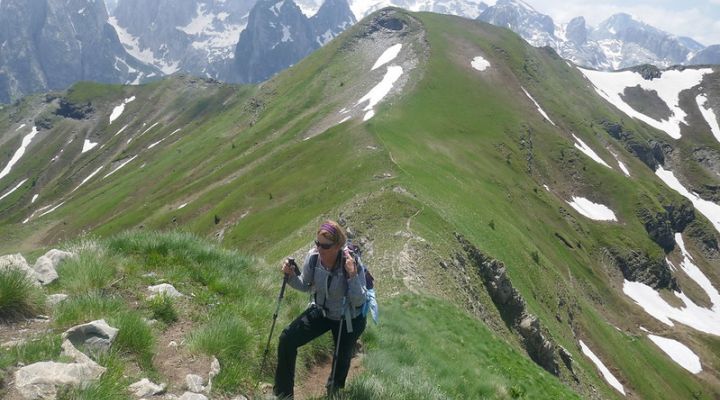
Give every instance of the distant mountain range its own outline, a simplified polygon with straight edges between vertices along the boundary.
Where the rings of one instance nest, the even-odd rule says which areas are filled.
[[[542,14],[520,0],[500,0],[493,6],[470,0],[392,1],[328,0],[213,0],[38,0],[34,1],[6,0],[0,3],[0,41],[4,43],[0,55],[0,102],[7,103],[26,94],[65,88],[80,80],[131,84],[178,72],[230,82],[252,83],[262,81],[293,64],[328,42],[369,13],[385,6],[395,6],[416,11],[431,11],[477,19],[513,30],[534,46],[550,46],[560,55],[578,65],[603,70],[614,70],[644,64],[666,67],[673,65],[720,64],[720,45],[706,47],[690,38],[678,37],[636,20],[626,14],[616,14],[596,27],[589,27],[583,17],[576,17],[566,24],[557,25],[550,16]]]

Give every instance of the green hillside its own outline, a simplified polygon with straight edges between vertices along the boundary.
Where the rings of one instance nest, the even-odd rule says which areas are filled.
[[[269,371],[257,371],[281,279],[276,269],[289,254],[302,259],[320,222],[327,218],[345,220],[377,278],[383,323],[365,333],[362,370],[342,396],[349,399],[589,398],[712,399],[720,395],[720,338],[676,323],[672,328],[651,317],[622,292],[627,273],[657,281],[663,299],[674,300],[663,268],[666,258],[679,265],[681,251],[662,242],[668,233],[681,232],[695,261],[719,288],[717,232],[689,201],[663,184],[641,156],[665,145],[667,162],[695,186],[712,190],[720,179],[690,155],[700,147],[718,152],[720,147],[703,129],[678,141],[624,114],[600,98],[581,72],[549,50],[533,48],[511,31],[456,17],[388,9],[375,13],[290,69],[257,86],[236,86],[179,75],[144,86],[112,86],[80,83],[67,92],[28,98],[0,110],[0,166],[8,164],[29,126],[44,126],[25,157],[0,181],[1,194],[28,179],[0,202],[0,255],[21,252],[30,262],[52,247],[80,248],[80,261],[64,264],[47,293],[71,293],[71,298],[49,312],[53,334],[0,357],[0,367],[8,374],[16,364],[60,357],[58,334],[74,324],[100,318],[144,332],[144,340],[126,342],[100,362],[109,369],[97,385],[80,392],[66,392],[66,398],[127,398],[127,385],[149,374],[160,381],[169,373],[159,362],[163,338],[182,329],[192,355],[218,358],[223,368],[212,390],[218,395],[258,394],[258,383],[272,380]],[[384,49],[401,42],[401,53],[393,63],[404,71],[368,121],[358,100],[382,80],[387,66],[370,71]],[[703,371],[694,375],[675,363],[640,331],[640,326],[689,345],[702,360]],[[191,297],[172,305],[146,304],[141,290],[163,278]],[[575,195],[609,207],[617,217],[615,223],[584,218],[568,204]],[[300,376],[307,376],[331,350],[329,339],[303,350]],[[579,340],[588,345],[620,381],[627,396],[612,388],[581,350]],[[677,272],[677,285],[695,302],[710,307],[706,294],[694,281]],[[307,298],[292,292],[283,308],[279,327],[300,313]],[[502,275],[515,294],[514,303],[497,300],[493,278]],[[174,309],[178,319],[148,328],[138,318],[169,315]],[[610,167],[595,162],[576,147],[573,134],[594,150]],[[470,62],[479,55],[491,64],[484,72],[473,68]],[[112,110],[123,103],[123,112],[111,122]],[[81,154],[86,139],[98,146]],[[630,170],[629,178],[620,171],[618,159]],[[68,106],[83,115],[67,117]],[[524,91],[541,105],[547,119]],[[625,136],[612,134],[619,125]]]

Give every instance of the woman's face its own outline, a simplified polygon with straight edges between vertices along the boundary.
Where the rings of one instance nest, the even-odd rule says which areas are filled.
[[[316,236],[315,244],[317,249],[321,254],[331,254],[339,250],[339,246],[321,235]]]

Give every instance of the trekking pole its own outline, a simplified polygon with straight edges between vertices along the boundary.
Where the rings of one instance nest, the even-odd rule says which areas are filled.
[[[342,314],[339,323],[339,328],[337,336],[337,341],[333,355],[333,359],[331,372],[330,379],[327,385],[327,396],[329,397],[334,394],[334,383],[337,366],[337,361],[339,354],[339,350],[340,346],[343,323],[345,316],[346,296],[344,296],[342,306]]]
[[[264,352],[260,370],[261,374],[264,370],[266,361],[269,350],[269,347],[278,315],[282,299],[283,299],[286,286],[288,279],[288,275],[284,274],[283,280],[280,292],[278,297],[277,304],[275,311],[273,315],[273,319],[270,332]],[[288,257],[288,263],[295,268],[296,273],[300,272],[294,258]]]

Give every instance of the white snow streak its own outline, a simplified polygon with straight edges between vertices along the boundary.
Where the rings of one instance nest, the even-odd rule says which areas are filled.
[[[605,205],[594,203],[587,199],[586,198],[573,196],[572,202],[566,202],[578,212],[584,216],[593,220],[604,221],[618,221],[613,211]]]
[[[524,87],[520,87],[526,95],[535,105],[540,114],[546,119],[553,125],[555,126],[555,124],[549,117],[536,101],[527,91]]]
[[[36,136],[38,132],[37,128],[34,125],[30,133],[23,137],[20,148],[16,151],[8,163],[5,167],[0,173],[0,180],[9,173],[14,165],[15,165],[24,154],[31,141]]]
[[[636,118],[650,125],[667,133],[671,137],[678,140],[681,136],[680,126],[685,123],[686,114],[678,105],[680,92],[698,85],[705,74],[712,73],[712,69],[687,69],[683,71],[672,70],[663,72],[661,77],[651,80],[646,80],[638,73],[630,71],[614,72],[595,71],[580,68],[581,72],[591,81],[599,95],[629,116]],[[672,114],[669,118],[659,121],[637,111],[624,101],[621,97],[626,88],[638,86],[647,91],[656,91],[659,98],[663,100],[670,109]]]
[[[117,132],[116,133],[114,136],[117,136],[118,135],[126,129],[129,125],[126,125],[124,126]]]
[[[25,127],[27,125],[23,123],[24,124],[21,124],[18,128],[17,127],[15,131],[17,131]]]
[[[13,193],[15,191],[27,181],[28,179],[26,178],[19,183],[8,192],[1,196],[0,195],[0,200],[1,200]]]
[[[366,101],[369,103],[362,111],[373,111],[372,115],[365,114],[365,121],[374,116],[374,112],[373,107],[377,104],[389,93],[397,79],[402,75],[403,71],[402,67],[398,66],[389,66],[383,80],[372,89],[355,104],[359,105]]]
[[[619,381],[610,371],[604,364],[590,349],[581,339],[579,342],[583,353],[594,363],[599,370],[606,381],[614,388],[624,395],[626,394],[622,385]]]
[[[713,202],[702,199],[696,194],[691,192],[684,187],[674,175],[672,171],[666,170],[659,166],[655,173],[667,185],[691,201],[697,210],[701,212],[714,226],[717,231],[720,232],[720,205]]]
[[[31,201],[31,205],[32,204],[36,201],[39,196],[39,194],[35,194],[32,199]]]
[[[471,66],[475,69],[479,71],[483,71],[492,65],[486,59],[481,56],[475,56],[471,62]]]
[[[102,166],[98,168],[82,181],[78,186],[73,189],[71,193],[75,191],[83,185],[99,172],[103,167],[104,166]]]
[[[399,43],[392,46],[385,50],[382,54],[376,61],[371,70],[372,71],[395,59],[401,50],[403,44]]]
[[[574,146],[580,150],[585,154],[595,161],[604,166],[608,168],[612,169],[606,162],[585,143],[579,138],[574,134],[572,135],[576,142]]]
[[[696,101],[701,112],[707,122],[711,128],[712,133],[716,139],[720,142],[720,126],[717,119],[716,115],[710,107],[708,100],[706,96],[701,94],[696,97]]]
[[[110,172],[111,173],[106,174],[103,178],[104,179],[111,175],[129,163],[134,160],[137,156],[138,155],[135,155],[121,164]]]
[[[120,41],[130,55],[147,64],[153,65],[160,69],[163,73],[168,75],[176,72],[179,68],[179,61],[168,63],[159,58],[156,58],[153,52],[148,48],[143,49],[139,42],[139,38],[135,37],[118,24],[116,17],[110,17],[107,22],[114,27],[118,35]]]
[[[682,367],[694,374],[701,372],[702,368],[699,357],[689,348],[685,345],[678,341],[650,334],[648,338],[664,351],[670,358]]]

